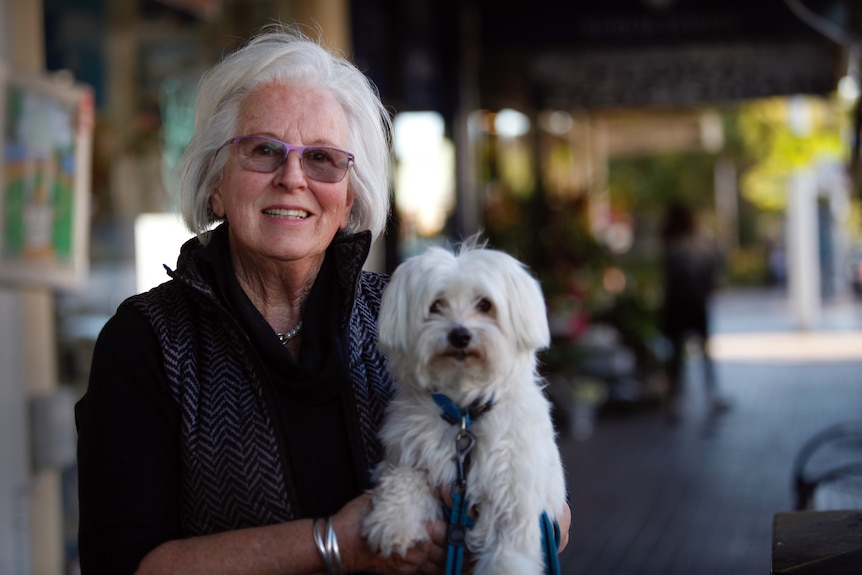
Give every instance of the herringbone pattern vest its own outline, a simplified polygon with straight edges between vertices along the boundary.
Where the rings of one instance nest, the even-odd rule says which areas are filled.
[[[242,331],[217,301],[210,287],[186,269],[174,279],[130,300],[150,321],[162,346],[164,365],[171,392],[181,411],[182,503],[182,528],[185,536],[196,536],[233,529],[283,522],[294,518],[285,483],[284,465],[279,452],[272,422],[264,401],[261,381]],[[346,320],[350,376],[366,459],[372,465],[380,459],[381,453],[376,434],[392,389],[385,358],[377,349],[376,319],[382,290],[388,280],[388,276],[367,272],[359,272],[354,304]],[[348,270],[342,277],[357,277]]]

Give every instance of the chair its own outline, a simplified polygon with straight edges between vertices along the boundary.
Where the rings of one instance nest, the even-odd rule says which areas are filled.
[[[817,433],[805,442],[794,460],[793,469],[793,485],[796,510],[819,510],[862,509],[862,421],[848,421],[829,426]]]

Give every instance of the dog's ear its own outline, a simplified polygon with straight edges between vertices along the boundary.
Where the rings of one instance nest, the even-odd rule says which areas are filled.
[[[404,350],[412,346],[412,340],[425,312],[423,303],[430,279],[434,276],[435,262],[443,251],[436,248],[431,248],[422,254],[408,258],[397,267],[393,273],[390,281],[383,293],[380,312],[378,319],[379,343],[384,351],[396,349]]]
[[[402,264],[395,270],[389,283],[383,292],[378,321],[379,344],[383,352],[405,346],[407,341],[409,320],[408,315],[411,311],[409,302],[410,292],[405,285],[409,279],[405,266],[409,266],[409,261]]]
[[[451,252],[439,247],[429,247],[421,254],[410,257],[399,265],[393,273],[390,282],[385,289],[382,297],[381,308],[378,319],[379,345],[383,351],[394,350],[408,350],[414,345],[413,340],[425,318],[434,293],[438,288],[437,280],[455,267],[455,257]]]
[[[523,349],[535,350],[547,348],[550,343],[550,337],[545,300],[540,284],[520,261],[506,254],[507,262],[505,266],[506,288],[508,292],[507,304],[509,308],[509,314],[517,344]]]

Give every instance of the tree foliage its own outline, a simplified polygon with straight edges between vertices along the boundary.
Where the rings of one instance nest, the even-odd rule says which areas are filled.
[[[733,124],[730,132],[737,139],[733,144],[746,159],[744,168],[740,173],[740,194],[759,208],[768,211],[782,211],[786,205],[787,179],[794,171],[816,166],[817,162],[825,160],[842,161],[846,153],[846,147],[842,141],[842,128],[845,118],[835,102],[822,98],[770,98],[746,103],[730,114]]]

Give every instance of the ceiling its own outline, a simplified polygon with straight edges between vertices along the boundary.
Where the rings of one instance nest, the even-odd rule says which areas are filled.
[[[354,58],[376,83],[385,101],[396,111],[437,110],[449,119],[476,106],[491,109],[514,107],[521,110],[676,109],[717,105],[764,97],[802,94],[829,95],[849,71],[860,84],[859,61],[862,42],[862,0],[478,0],[351,0]],[[862,183],[862,108],[857,103],[851,167]]]
[[[776,95],[830,93],[847,70],[848,49],[838,42],[862,37],[862,8],[858,0],[741,0],[546,0],[539,2],[504,0],[478,0],[478,27],[480,31],[480,92],[483,105],[494,108],[519,102],[541,108],[575,108],[673,106],[734,101]]]

